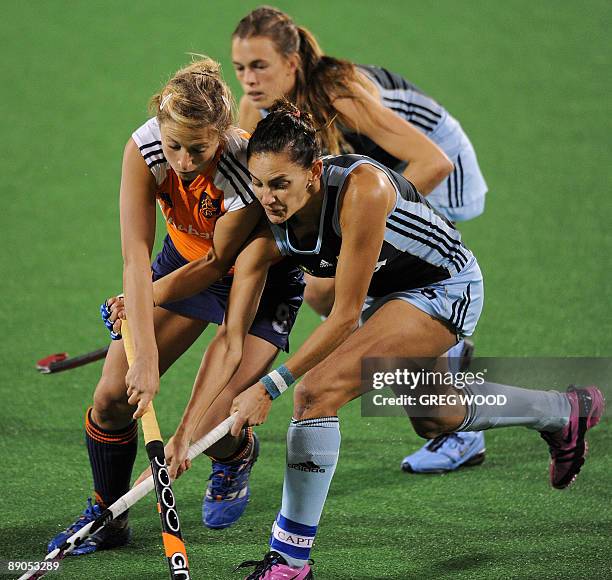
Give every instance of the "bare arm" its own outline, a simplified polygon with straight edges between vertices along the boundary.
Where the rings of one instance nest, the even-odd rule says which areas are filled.
[[[213,245],[207,256],[189,263],[158,280],[153,285],[153,295],[155,306],[183,299],[202,291],[218,280],[229,271],[240,250],[254,229],[263,212],[259,203],[253,202],[249,206],[225,214],[216,221],[213,237]]]
[[[392,205],[391,198],[395,199],[392,186],[384,174],[370,165],[365,165],[356,169],[348,178],[340,214],[340,222],[342,234],[342,242],[335,279],[335,301],[329,316],[312,334],[285,364],[294,377],[301,376],[321,362],[343,342],[354,330],[358,322],[384,238],[386,216]]]
[[[157,392],[159,387],[158,355],[153,323],[153,308],[150,260],[155,234],[155,181],[139,151],[134,141],[130,139],[126,145],[124,152],[120,193],[120,213],[122,250],[124,266],[123,273],[123,285],[126,297],[126,311],[131,321],[134,340],[135,360],[126,377],[127,391],[130,404],[139,404],[135,416],[139,417]]]
[[[353,83],[351,88],[355,98],[339,98],[334,101],[334,106],[346,124],[352,129],[368,137],[395,157],[409,163],[403,175],[413,183],[419,192],[425,195],[431,192],[453,169],[453,165],[440,148],[410,123],[382,104],[380,99],[370,93],[358,83]]]
[[[229,382],[239,367],[242,357],[245,338],[254,320],[264,288],[270,266],[281,258],[268,226],[264,222],[236,259],[235,271],[226,312],[223,332],[214,338],[214,354],[204,369],[199,373],[175,436],[189,442],[199,422],[213,402]]]
[[[134,141],[130,139],[126,145],[124,152],[120,196],[120,211],[122,250],[124,266],[123,275],[123,285],[126,295],[126,308],[131,320],[134,338],[135,356],[157,357],[157,349],[153,330],[152,313],[152,289],[150,281],[150,259],[155,236],[155,181],[139,151]]]
[[[240,99],[239,108],[239,115],[238,124],[240,128],[249,133],[253,132],[258,123],[262,119],[261,114],[258,110],[244,94]]]
[[[215,400],[227,385],[240,365],[245,337],[255,317],[263,291],[270,265],[280,259],[280,255],[266,223],[265,228],[261,227],[236,260],[235,274],[226,311],[226,317],[222,333],[216,335],[207,352],[207,364],[201,367],[193,387],[190,399],[185,409],[180,423],[172,439],[168,451],[170,476],[175,477],[190,466],[186,458],[189,444],[199,423]]]
[[[348,178],[340,212],[340,222],[342,233],[342,242],[335,279],[335,302],[329,317],[321,324],[284,365],[295,379],[302,376],[326,358],[353,332],[358,322],[361,311],[384,239],[386,216],[393,206],[395,199],[395,191],[388,179],[381,171],[368,164],[356,169]],[[232,410],[239,413],[231,432],[236,436],[245,423],[256,425],[264,422],[270,407],[271,400],[261,381],[234,399]]]

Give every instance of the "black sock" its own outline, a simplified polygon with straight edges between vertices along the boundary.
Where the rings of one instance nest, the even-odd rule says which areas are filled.
[[[225,464],[229,464],[238,463],[249,457],[253,451],[254,443],[253,427],[246,427],[241,431],[242,439],[238,447],[230,456],[222,458],[214,457],[216,458],[210,458]]]
[[[131,474],[137,451],[138,439],[138,430],[136,421],[132,421],[127,427],[119,430],[104,430],[94,423],[91,417],[92,408],[90,407],[86,414],[86,440],[93,476],[96,501],[104,507],[108,507],[123,495],[129,491]]]

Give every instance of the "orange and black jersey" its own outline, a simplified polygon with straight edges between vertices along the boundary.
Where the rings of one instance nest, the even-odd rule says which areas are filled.
[[[240,209],[253,202],[254,198],[250,187],[250,177],[246,168],[246,151],[248,140],[248,134],[238,129],[231,134],[226,144],[220,147],[209,172],[205,175],[201,174],[193,181],[185,186],[165,158],[161,145],[161,134],[157,118],[152,118],[133,133],[132,137],[139,149],[157,184],[156,197],[165,218],[168,233],[179,253],[188,261],[196,260],[206,255],[212,246],[213,233],[217,219],[225,213]]]

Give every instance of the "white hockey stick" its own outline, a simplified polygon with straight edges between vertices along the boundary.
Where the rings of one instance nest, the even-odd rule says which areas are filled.
[[[61,560],[90,536],[118,517],[150,492],[154,487],[153,476],[151,475],[120,498],[108,508],[95,520],[86,525],[66,540],[63,544],[46,555],[44,562],[53,562]],[[226,419],[204,436],[189,447],[187,458],[192,461],[229,432],[235,420],[235,414]],[[29,571],[17,580],[26,580],[40,578],[54,569],[49,568]]]

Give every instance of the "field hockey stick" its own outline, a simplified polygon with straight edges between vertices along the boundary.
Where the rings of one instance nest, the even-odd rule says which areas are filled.
[[[79,367],[105,358],[108,352],[108,346],[80,355],[72,357],[68,357],[67,353],[56,353],[43,358],[37,361],[36,368],[41,374],[49,374],[63,371]]]
[[[47,374],[64,371],[91,363],[106,358],[109,348],[109,346],[74,357],[69,358],[66,352],[52,354],[37,361],[36,365],[36,369],[43,374]],[[111,313],[106,301],[100,306],[100,312],[105,325],[108,329],[113,340],[121,338],[120,334],[114,333],[112,324],[109,320]]]
[[[151,475],[129,491],[101,513],[99,517],[82,528],[71,536],[46,556],[44,561],[50,563],[57,562],[61,560],[83,543],[86,539],[122,514],[134,505],[154,488],[153,476]],[[190,446],[188,452],[187,459],[193,460],[202,455],[202,453],[226,435],[230,430],[235,420],[235,415],[232,415]],[[53,569],[34,570],[21,576],[18,580],[30,580],[40,578]]]
[[[157,500],[157,505],[161,520],[162,532],[162,539],[169,568],[171,580],[189,580],[190,576],[187,555],[180,528],[180,523],[174,494],[171,487],[171,481],[167,467],[163,442],[152,402],[150,402],[142,417],[141,421],[147,454],[149,458]],[[134,345],[128,323],[125,319],[122,323],[122,331],[124,347],[129,367],[134,361]]]

